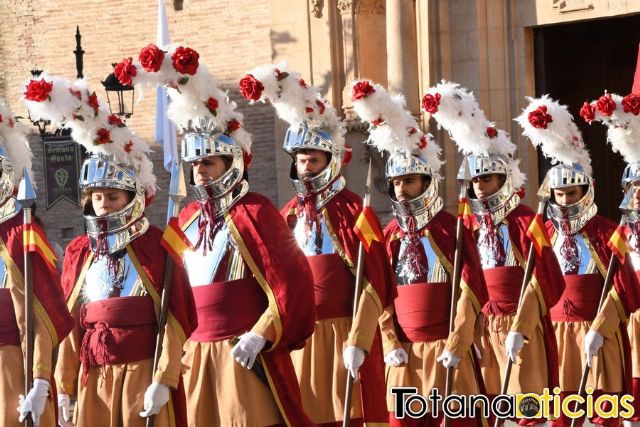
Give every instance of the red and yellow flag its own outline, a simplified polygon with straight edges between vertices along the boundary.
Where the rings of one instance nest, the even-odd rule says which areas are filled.
[[[355,225],[354,230],[357,235],[362,242],[366,251],[370,251],[369,250],[373,241],[383,242],[384,238],[381,226],[375,213],[370,206],[364,207],[357,220]]]
[[[193,246],[184,233],[178,223],[178,218],[173,216],[170,220],[163,234],[161,244],[173,258],[176,263],[183,263],[182,258],[185,251],[189,250],[193,250]]]
[[[460,198],[458,206],[458,218],[462,218],[463,221],[467,224],[471,231],[475,231],[478,228],[475,216],[467,198]]]
[[[624,263],[625,257],[628,251],[628,244],[624,229],[625,228],[618,226],[607,243],[607,245],[618,259],[621,264]]]
[[[56,265],[57,257],[43,230],[37,223],[33,222],[25,227],[23,233],[23,244],[25,252],[34,252],[39,254],[43,259],[48,268],[53,271],[57,271]]]
[[[542,221],[542,217],[540,214],[536,214],[531,223],[526,233],[529,238],[532,242],[538,254],[541,255],[542,251],[545,246],[550,247],[551,245],[549,238]]]

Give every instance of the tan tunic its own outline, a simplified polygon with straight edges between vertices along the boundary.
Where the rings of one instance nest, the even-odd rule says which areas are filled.
[[[76,324],[70,335],[61,343],[55,373],[59,393],[78,397],[74,415],[74,423],[76,427],[144,427],[147,419],[138,415],[144,408],[144,393],[153,380],[173,388],[177,388],[181,366],[182,344],[177,331],[168,323],[166,328],[160,360],[154,377],[152,371],[153,363],[152,358],[133,363],[109,365],[89,368],[86,384],[82,385],[80,358],[79,306],[77,305],[73,312]],[[169,412],[173,408],[166,404],[154,418],[154,425],[158,427],[171,426],[170,420],[174,417]]]
[[[559,382],[561,390],[568,392],[578,390],[583,368],[585,364],[584,339],[590,328],[603,335],[604,341],[602,348],[593,359],[586,386],[591,387],[595,390],[603,390],[609,393],[621,392],[623,388],[623,376],[624,364],[622,356],[622,342],[618,329],[620,318],[612,293],[608,294],[602,309],[593,322],[582,321],[578,322],[553,322],[558,346],[559,356],[558,360],[560,373]]]
[[[481,354],[480,365],[487,393],[491,395],[500,394],[502,383],[508,362],[505,346],[506,337],[510,331],[522,333],[526,341],[518,356],[517,360],[512,366],[508,390],[508,394],[521,393],[542,393],[543,388],[548,387],[548,376],[543,333],[542,327],[539,321],[541,312],[537,293],[534,286],[529,285],[525,293],[522,306],[516,318],[516,314],[495,316],[489,315],[480,315],[477,323],[476,342]]]
[[[14,427],[23,426],[18,421],[19,394],[25,394],[23,353],[21,347],[10,345],[0,346],[0,366],[2,370],[2,378],[0,382],[0,426]],[[33,377],[50,381],[52,365],[52,343],[51,336],[41,317],[34,311],[34,321],[35,319]],[[17,323],[21,332],[21,337],[24,337],[23,325],[25,324],[24,317],[24,292],[16,286],[11,286],[10,290],[12,296]],[[40,419],[40,427],[54,426],[58,423],[54,415],[54,405],[53,398],[49,397],[43,414]]]
[[[630,315],[628,322],[627,329],[631,348],[632,374],[632,378],[640,378],[640,350],[638,346],[640,345],[640,309]]]
[[[188,425],[193,427],[212,426],[238,427],[243,426],[267,426],[283,423],[277,404],[269,387],[262,383],[254,372],[243,367],[235,361],[231,353],[232,347],[227,340],[212,342],[196,342],[189,339],[184,347],[183,366],[183,376],[187,405]],[[268,308],[251,330],[269,341],[274,341],[275,331],[270,311]],[[255,363],[259,363],[258,357]]]
[[[406,342],[400,343],[397,337],[393,317],[394,310],[392,306],[386,308],[380,319],[380,324],[383,340],[383,350],[385,354],[395,348],[404,348],[408,355],[409,362],[398,367],[386,367],[387,389],[398,386],[409,387],[418,387],[418,393],[427,398],[433,388],[438,388],[441,395],[445,394],[446,370],[441,363],[435,360],[445,349],[462,358],[458,366],[454,371],[453,393],[463,395],[478,394],[479,392],[470,351],[473,340],[476,312],[470,297],[463,291],[458,301],[455,322],[455,329],[450,335],[448,340],[438,340],[427,342]],[[394,409],[394,396],[387,392],[387,407],[391,413]]]

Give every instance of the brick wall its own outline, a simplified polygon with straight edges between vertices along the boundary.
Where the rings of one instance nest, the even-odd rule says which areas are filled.
[[[100,83],[112,70],[111,64],[127,56],[136,57],[141,47],[156,41],[157,0],[96,0],[79,2],[75,0],[0,0],[0,8],[4,11],[0,16],[0,95],[8,101],[17,115],[27,116],[26,109],[19,101],[19,92],[31,69],[35,68],[72,78],[76,76],[74,55],[76,26],[80,27],[84,57],[84,74],[93,89],[106,101],[106,95]],[[200,59],[229,92],[230,97],[238,103],[245,116],[245,126],[254,136],[253,163],[250,173],[252,190],[260,192],[276,201],[276,186],[274,122],[276,118],[272,107],[265,105],[248,106],[237,90],[237,83],[247,70],[259,64],[270,62],[272,57],[269,0],[185,0],[181,11],[174,10],[172,1],[166,0],[166,6],[171,40],[196,49],[200,54]],[[38,213],[45,223],[51,240],[63,243],[61,231],[64,227],[73,227],[72,234],[77,235],[83,231],[80,210],[63,200],[46,212],[42,199]],[[147,142],[154,143],[155,91],[150,91],[135,106],[134,115],[127,124]],[[164,226],[169,174],[162,168],[162,149],[157,145],[152,156],[160,189],[147,214],[155,225]],[[35,179],[43,191],[42,145],[35,135],[31,140],[35,156],[34,163]]]

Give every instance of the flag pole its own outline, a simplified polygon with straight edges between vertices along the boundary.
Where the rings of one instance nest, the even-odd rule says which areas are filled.
[[[355,321],[358,309],[363,286],[364,276],[365,248],[361,239],[358,246],[358,254],[356,268],[355,287],[353,303],[352,326]],[[343,427],[348,427],[350,423],[354,377],[348,372],[347,376],[344,411],[343,418]],[[365,193],[363,200],[363,211],[370,206],[372,178],[372,161],[370,157],[369,162]]]

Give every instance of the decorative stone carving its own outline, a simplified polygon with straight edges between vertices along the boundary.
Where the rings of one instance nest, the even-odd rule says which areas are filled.
[[[313,16],[317,18],[321,18],[323,16],[322,12],[324,5],[324,0],[311,0],[312,12]]]
[[[341,14],[358,13],[361,1],[362,0],[338,0],[337,2],[337,6],[341,13]]]

